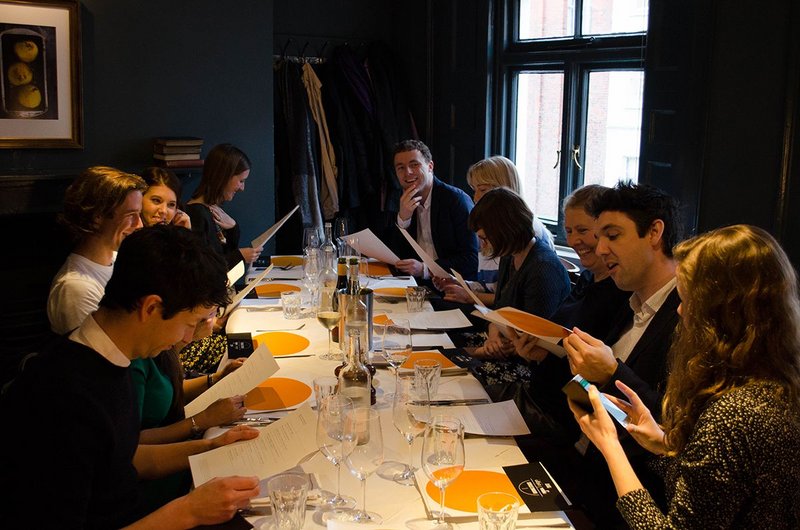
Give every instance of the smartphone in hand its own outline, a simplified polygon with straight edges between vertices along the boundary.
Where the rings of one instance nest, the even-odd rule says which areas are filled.
[[[590,413],[593,409],[588,394],[588,387],[590,383],[580,375],[577,375],[567,383],[561,390],[573,401]],[[604,394],[600,393],[600,399],[603,406],[612,418],[614,418],[624,429],[628,424],[628,418],[627,414],[605,396]]]

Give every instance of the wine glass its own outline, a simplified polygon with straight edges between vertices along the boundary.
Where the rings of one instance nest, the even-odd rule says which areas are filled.
[[[362,509],[356,509],[343,517],[347,520],[360,523],[381,523],[383,518],[379,514],[366,511],[366,479],[380,467],[384,460],[384,448],[379,411],[368,408],[355,408],[345,414],[344,441],[345,462],[351,473],[362,482]]]
[[[381,352],[386,361],[391,367],[394,374],[397,375],[397,370],[408,358],[412,351],[412,335],[409,319],[392,318],[391,320],[383,325],[383,335]]]
[[[322,287],[319,297],[319,304],[317,312],[317,319],[328,331],[328,352],[319,356],[320,359],[329,360],[341,360],[341,354],[332,352],[332,329],[339,323],[340,315],[338,304],[338,299],[336,290],[328,287]]]
[[[303,235],[303,250],[305,254],[309,248],[319,248],[321,244],[320,235],[317,227],[305,227]]]
[[[321,452],[337,469],[337,484],[336,493],[327,497],[324,504],[332,510],[323,514],[323,519],[332,515],[342,513],[355,505],[355,498],[341,495],[341,464],[344,459],[344,446],[343,442],[345,418],[347,412],[353,410],[352,400],[336,393],[322,398],[318,406],[318,413],[316,435],[317,444]]]
[[[416,470],[413,464],[413,445],[415,438],[424,432],[427,425],[431,421],[431,416],[429,400],[419,394],[415,385],[415,378],[413,373],[402,374],[398,373],[396,377],[396,382],[392,408],[393,424],[409,445],[409,462],[407,467],[402,471],[394,476],[393,480],[404,485],[414,485],[414,474]]]
[[[436,530],[452,530],[453,525],[445,521],[444,503],[445,499],[445,489],[451,483],[462,473],[465,464],[464,433],[463,425],[459,419],[453,416],[443,415],[436,415],[426,429],[423,439],[421,461],[423,470],[432,483],[440,489],[440,512],[433,512],[436,517]]]

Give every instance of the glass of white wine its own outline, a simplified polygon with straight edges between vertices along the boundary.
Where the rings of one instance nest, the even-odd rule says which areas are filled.
[[[338,301],[335,289],[323,288],[320,293],[319,298],[319,304],[317,312],[317,320],[328,330],[328,348],[327,353],[320,355],[320,359],[331,360],[341,360],[341,355],[332,351],[332,329],[339,323],[340,313],[338,309]]]
[[[432,513],[436,518],[434,530],[452,530],[455,526],[445,520],[445,488],[459,477],[463,471],[465,464],[464,433],[463,423],[457,417],[445,415],[436,415],[426,429],[423,439],[421,463],[424,473],[440,491],[440,511]]]

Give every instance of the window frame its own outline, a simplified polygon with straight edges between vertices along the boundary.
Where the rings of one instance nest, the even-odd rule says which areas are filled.
[[[584,155],[589,72],[599,70],[636,70],[645,72],[645,56],[647,44],[647,32],[618,34],[581,36],[583,0],[575,0],[575,37],[564,37],[523,40],[519,38],[520,0],[496,0],[495,28],[490,49],[492,63],[493,91],[490,107],[492,130],[490,141],[493,153],[504,155],[516,161],[516,123],[517,75],[522,72],[564,72],[564,98],[562,104],[561,150],[559,173],[559,203],[557,223],[542,220],[554,235],[558,243],[565,243],[563,235],[563,216],[560,205],[564,198],[582,184],[583,173],[576,170],[571,163],[565,164],[565,154],[571,161],[571,149],[580,139],[581,155]],[[640,141],[640,162],[645,142]],[[639,164],[639,180],[643,176],[643,166]],[[640,138],[645,138],[643,129]]]

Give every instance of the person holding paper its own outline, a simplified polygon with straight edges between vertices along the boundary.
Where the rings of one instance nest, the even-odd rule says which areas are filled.
[[[46,498],[47,516],[63,528],[148,528],[181,529],[227,521],[259,493],[258,477],[227,477],[213,480],[151,513],[142,513],[136,479],[157,477],[188,468],[188,456],[259,435],[257,429],[237,427],[212,440],[196,440],[175,444],[139,445],[139,420],[131,383],[130,360],[151,357],[183,339],[189,341],[196,326],[212,308],[228,303],[225,262],[187,229],[171,226],[158,226],[134,232],[124,240],[99,308],[75,332],[54,342],[45,349],[28,357],[0,400],[0,420],[6,425],[25,425],[25,436],[4,436],[0,442],[0,463],[5,481],[14,485],[2,496],[3,523],[10,528],[30,527],[33,519],[42,516],[43,494]],[[50,483],[59,485],[53,494],[42,493]],[[30,421],[33,413],[47,415],[39,421]]]
[[[141,423],[140,444],[154,444],[178,442],[200,437],[208,428],[228,424],[241,419],[246,411],[243,395],[236,395],[219,399],[197,414],[187,418],[184,412],[185,405],[243,364],[244,359],[233,359],[217,372],[185,379],[178,352],[186,343],[182,341],[153,358],[138,358],[131,361],[131,377],[136,395]],[[191,476],[187,469],[162,478],[140,481],[143,503],[146,511],[151,511],[188,492],[191,486]],[[192,340],[193,344],[210,334],[217,308],[211,308],[206,316],[196,325]]]
[[[474,163],[468,170],[466,175],[467,181],[473,192],[473,200],[476,205],[486,192],[499,187],[507,187],[521,196],[520,178],[516,167],[512,161],[502,156],[493,156]],[[476,280],[467,283],[470,288],[487,307],[493,307],[499,264],[499,258],[488,258],[481,249],[479,253],[478,272]],[[443,300],[450,302],[472,304],[473,300],[465,290],[452,278],[441,278],[435,277],[433,281],[435,287],[443,293]],[[555,250],[553,239],[549,231],[535,215],[533,219],[535,238]]]
[[[665,510],[656,503],[641,482],[620,443],[615,425],[601,404],[597,387],[590,387],[589,396],[593,411],[588,412],[570,401],[576,421],[606,459],[618,496],[615,505],[631,528],[797,528],[800,523],[800,459],[796,456],[800,441],[800,304],[796,271],[775,239],[762,229],[744,224],[717,229],[679,244],[674,251],[677,267],[677,288],[682,301],[677,310],[682,320],[670,351],[670,369],[660,423],[632,388],[618,381],[616,385],[626,398],[615,402],[629,415],[628,433],[642,446],[659,457],[669,495]]]
[[[628,305],[618,311],[609,330],[599,339],[577,327],[563,342],[571,374],[581,375],[604,391],[625,398],[615,385],[619,380],[635,391],[650,410],[659,411],[667,372],[666,357],[678,319],[677,308],[680,302],[675,286],[675,265],[672,250],[680,238],[680,226],[675,199],[658,189],[647,185],[622,182],[604,191],[588,203],[588,210],[595,219],[598,240],[595,252],[602,260],[609,274],[619,289],[632,292]],[[550,459],[544,459],[561,473],[557,478],[573,501],[580,504],[598,525],[605,527],[624,525],[608,497],[614,492],[602,459],[585,437],[580,437],[576,445],[578,452],[573,451],[568,444],[553,448],[556,454]],[[647,467],[648,456],[638,445],[624,442],[629,458],[654,495],[661,496],[656,476]],[[554,378],[550,385],[550,400],[559,402],[556,411],[563,409],[565,400]],[[545,407],[544,399],[537,397],[536,403]],[[540,454],[542,449],[534,447],[530,452]]]
[[[471,212],[469,219],[469,229],[476,232],[484,254],[491,258],[501,257],[495,302],[496,307],[513,307],[548,319],[569,293],[570,281],[566,270],[553,250],[535,237],[533,225],[533,213],[519,195],[506,188],[496,188],[486,193]],[[497,325],[491,323],[488,328],[488,339],[475,351],[474,355],[495,358],[508,358],[514,355],[513,337],[504,337]]]
[[[248,264],[254,262],[263,251],[263,247],[254,248],[246,247],[239,248],[240,232],[239,224],[220,207],[225,202],[231,201],[237,193],[245,190],[245,182],[250,175],[251,164],[244,152],[230,144],[220,144],[211,149],[205,160],[202,179],[187,205],[186,212],[191,219],[192,230],[202,235],[211,247],[226,258],[229,270],[243,259]]]
[[[478,257],[478,245],[475,236],[467,227],[467,222],[473,203],[465,192],[436,178],[433,172],[434,164],[429,148],[419,140],[405,140],[395,145],[394,164],[397,179],[403,189],[397,220],[397,227],[407,230],[424,251],[428,253],[446,272],[454,268],[467,279],[474,279],[477,273]],[[407,257],[416,254],[398,228],[389,228],[389,246],[396,255],[406,258],[396,262],[395,267],[402,272],[419,278],[430,279],[428,268],[419,259]]]
[[[47,312],[52,331],[58,334],[64,334],[77,328],[91,312],[96,309],[103,295],[105,286],[112,274],[116,253],[123,239],[142,226],[140,215],[143,193],[148,187],[141,177],[109,167],[95,166],[84,170],[70,185],[65,193],[63,210],[58,219],[67,229],[75,242],[74,248],[52,281],[47,303]]]

